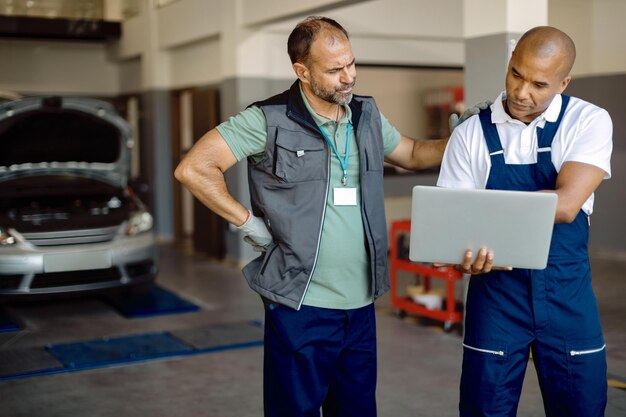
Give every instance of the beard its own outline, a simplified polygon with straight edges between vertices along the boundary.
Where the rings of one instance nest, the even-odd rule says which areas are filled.
[[[342,106],[348,104],[351,100],[353,96],[351,89],[355,86],[356,78],[352,83],[348,84],[343,84],[337,87],[332,90],[326,89],[322,87],[313,79],[311,81],[311,87],[315,95],[320,98],[328,102],[340,105]],[[344,92],[349,90],[351,92]]]

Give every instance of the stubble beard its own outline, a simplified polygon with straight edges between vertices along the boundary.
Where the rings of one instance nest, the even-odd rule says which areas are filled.
[[[348,104],[352,100],[353,94],[352,92],[347,93],[343,93],[342,90],[352,89],[354,87],[356,80],[354,80],[351,84],[343,85],[333,90],[327,90],[319,86],[316,82],[312,81],[311,83],[311,87],[315,95],[320,98],[330,103],[337,104],[342,106]]]

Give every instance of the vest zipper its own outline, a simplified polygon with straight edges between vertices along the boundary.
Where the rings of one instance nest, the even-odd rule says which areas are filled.
[[[606,344],[605,343],[602,347],[594,349],[584,350],[579,351],[573,350],[570,351],[570,356],[574,356],[583,355],[589,354],[596,353],[600,352],[604,350],[606,346]]]
[[[361,187],[361,211],[367,232],[366,236],[368,247],[371,251],[370,256],[370,268],[372,299],[375,300],[378,298],[377,284],[378,284],[376,267],[378,258],[371,225],[366,209],[366,205],[364,200],[366,193]],[[361,184],[364,183],[363,178],[365,170],[366,172],[370,167],[370,158],[367,151],[362,151],[365,159],[365,168],[360,170],[359,175]],[[355,139],[357,136],[357,132],[355,131]],[[358,152],[361,152],[360,148]]]
[[[297,310],[300,310],[302,304],[305,297],[312,278],[312,276],[315,270],[318,258],[322,232],[326,209],[327,205],[328,195],[330,184],[331,156],[329,151],[328,153],[329,155],[327,167],[327,184],[325,195],[322,215],[319,230],[314,261],[303,294],[298,304]],[[295,119],[299,122],[305,125],[310,127],[309,123],[292,112],[290,110],[287,115]],[[325,145],[328,152],[328,144]],[[326,143],[325,139],[323,143]],[[317,131],[319,132],[319,128]]]
[[[491,350],[478,348],[462,343],[463,347],[468,348],[468,349],[484,353],[487,353],[503,357],[504,356],[504,352],[500,350],[500,351]]]

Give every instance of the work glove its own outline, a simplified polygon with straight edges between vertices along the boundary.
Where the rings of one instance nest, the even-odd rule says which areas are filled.
[[[249,216],[245,223],[236,228],[244,232],[244,236],[243,240],[253,246],[253,250],[257,252],[264,252],[269,244],[272,242],[273,238],[262,219],[253,215],[253,214],[249,212]]]
[[[459,125],[465,121],[465,120],[474,115],[480,113],[480,111],[485,109],[491,105],[493,101],[487,100],[478,103],[471,107],[465,110],[460,117],[456,113],[452,113],[449,118],[449,125],[450,133]]]

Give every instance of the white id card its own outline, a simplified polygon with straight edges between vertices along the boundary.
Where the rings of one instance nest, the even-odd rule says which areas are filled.
[[[334,187],[333,192],[333,202],[335,206],[357,206],[357,195],[355,187],[348,187],[342,186],[340,187]]]

